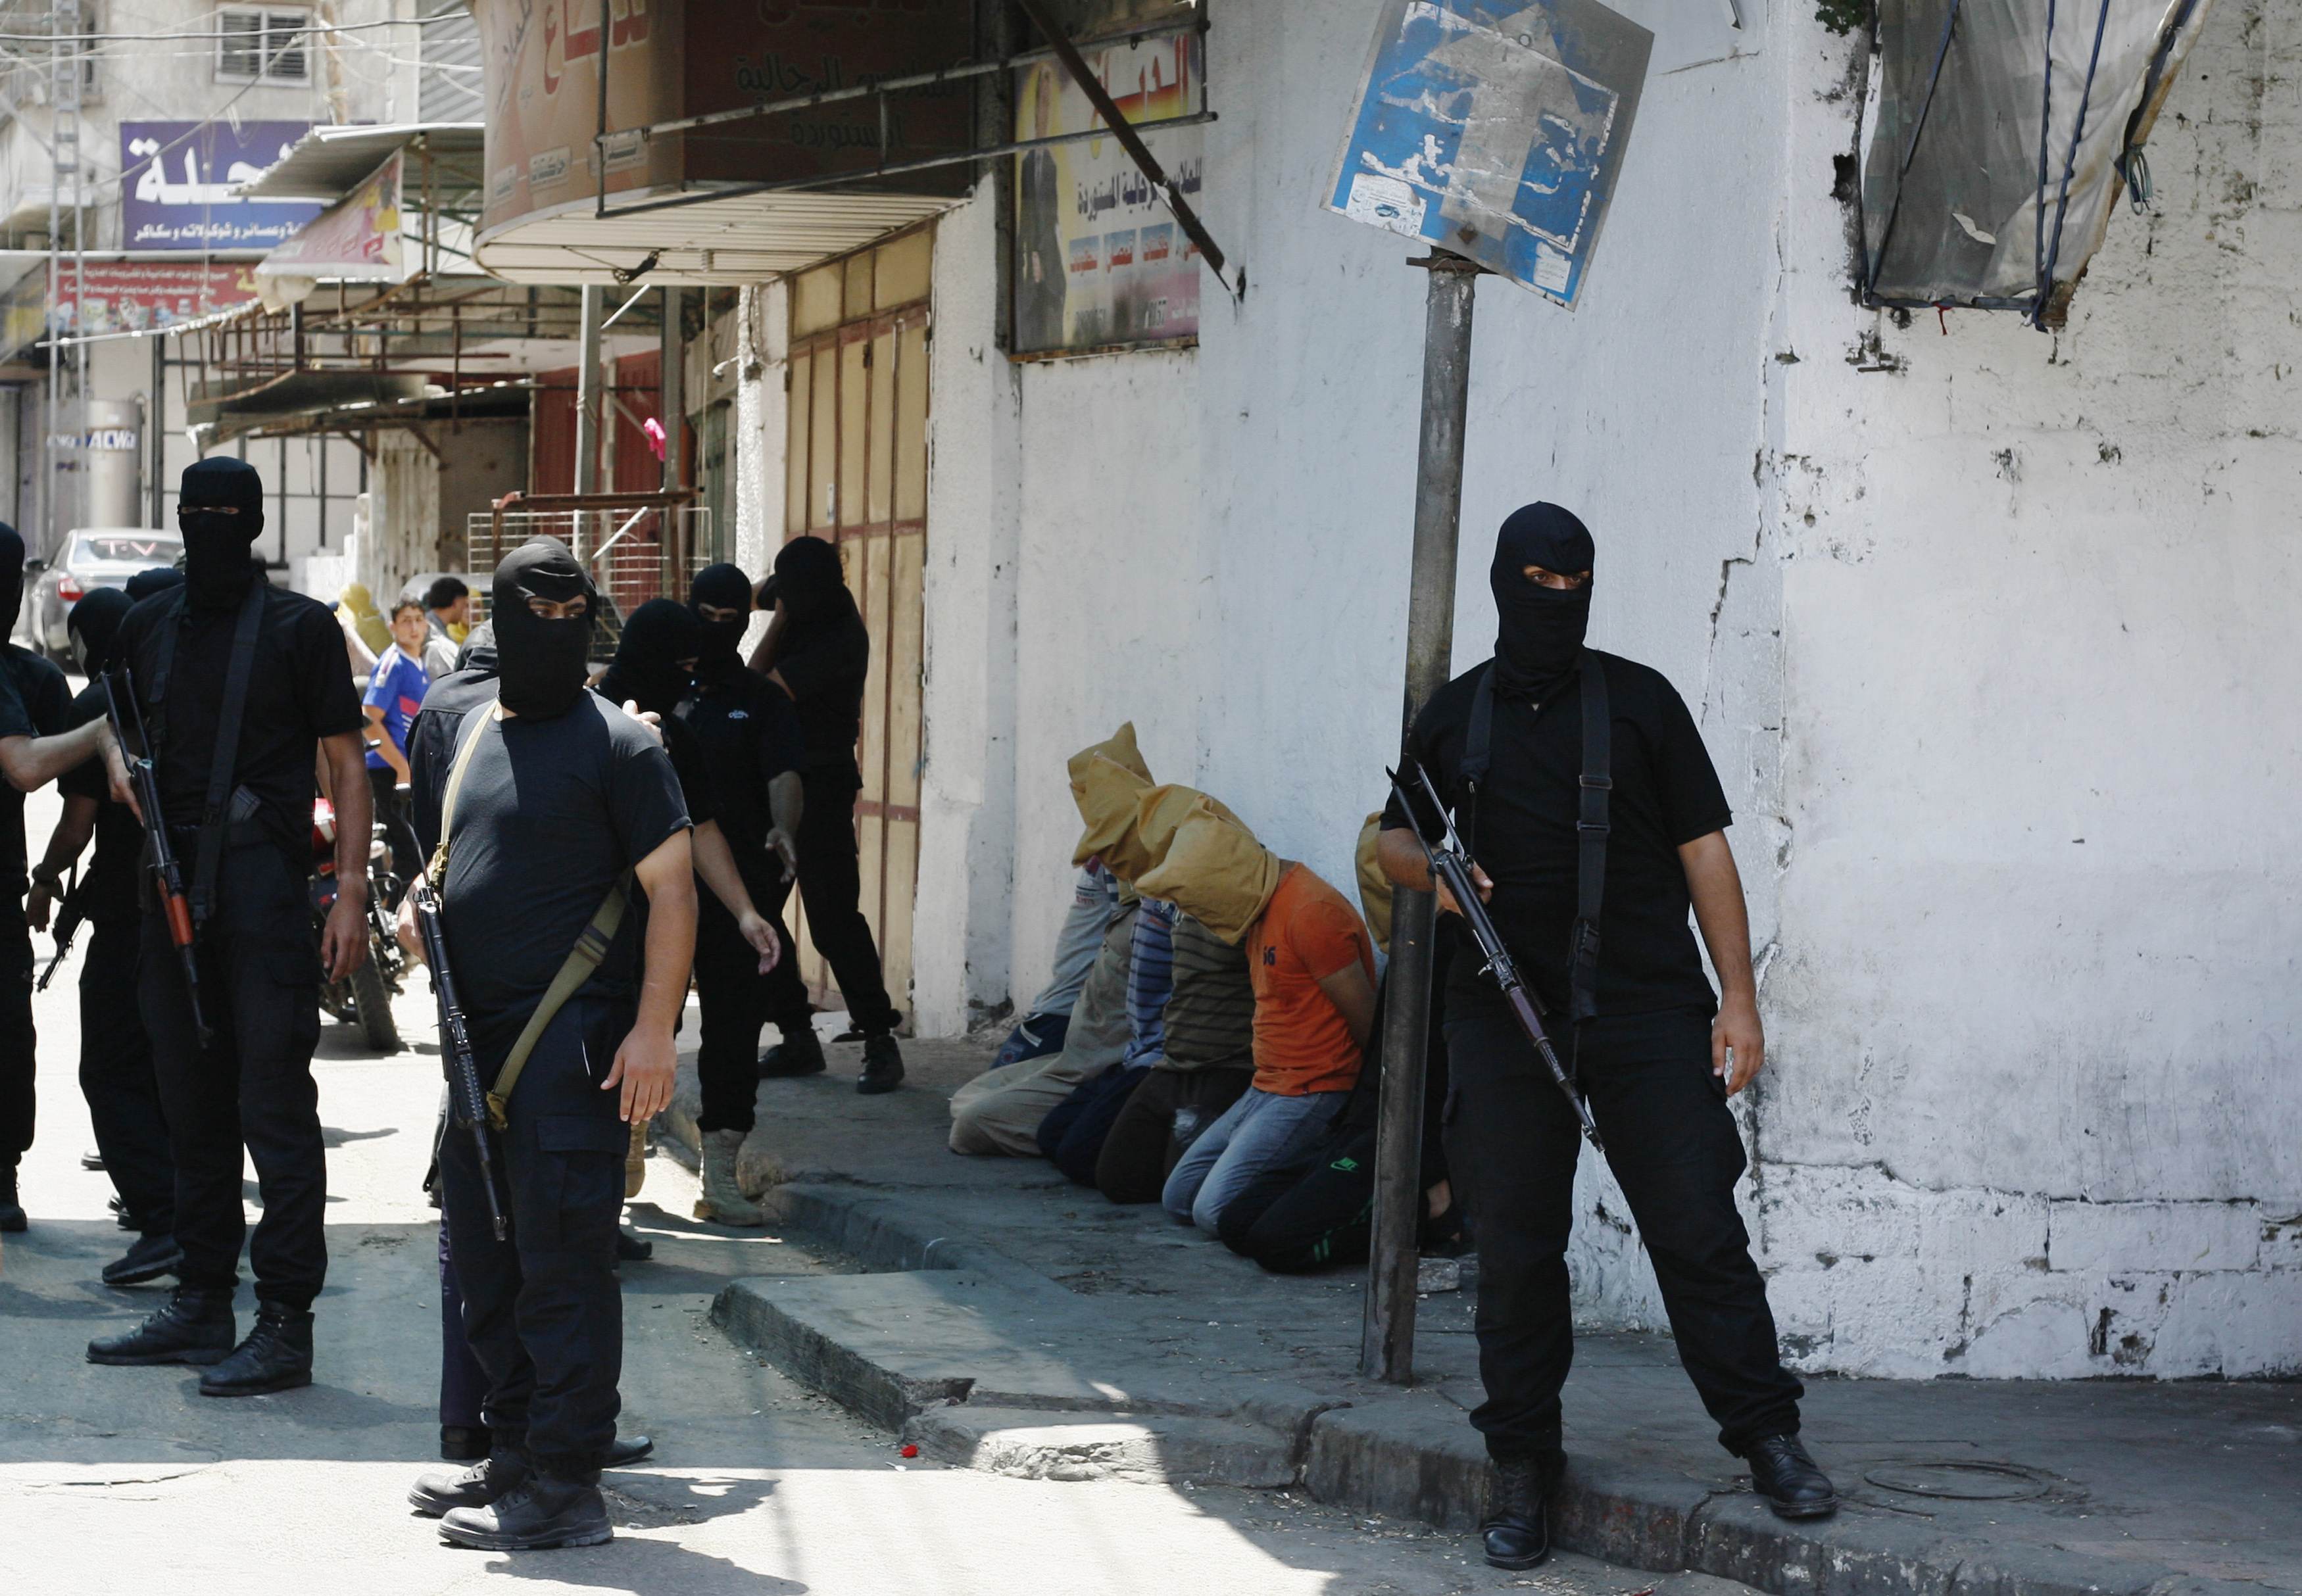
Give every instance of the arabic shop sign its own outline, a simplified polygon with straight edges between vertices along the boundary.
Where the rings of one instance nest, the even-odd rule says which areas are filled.
[[[1017,353],[1039,353],[1180,340],[1198,332],[1200,257],[1116,139],[1095,138],[1036,147],[1014,158],[1018,200],[1013,287]],[[1129,123],[1158,122],[1199,113],[1206,105],[1198,37],[1189,34],[1081,52]],[[1041,61],[1017,69],[1015,138],[1021,142],[1045,139],[1099,126],[1096,108],[1058,63]],[[1195,126],[1147,133],[1146,139],[1188,198],[1197,200],[1202,176],[1202,130]]]
[[[1575,302],[1620,165],[1654,42],[1649,31],[1592,0],[1386,0],[1327,204],[1348,218],[1435,244],[1570,307]]]
[[[246,122],[234,126],[222,122],[122,122],[123,248],[167,250],[267,250],[284,241],[323,209],[317,203],[242,200],[231,190],[278,162],[310,127],[306,122]]]

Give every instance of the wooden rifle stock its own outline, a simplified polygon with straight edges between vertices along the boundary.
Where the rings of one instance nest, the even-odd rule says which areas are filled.
[[[125,663],[115,668],[122,686],[116,691],[110,671],[101,676],[105,690],[107,718],[130,769],[146,837],[147,861],[174,949],[184,974],[197,1034],[203,1047],[214,1042],[214,1032],[206,1020],[200,996],[193,920],[180,864],[169,843],[152,754],[135,696],[132,676]],[[135,725],[137,753],[129,754],[130,743],[122,718],[121,697],[123,692]]]

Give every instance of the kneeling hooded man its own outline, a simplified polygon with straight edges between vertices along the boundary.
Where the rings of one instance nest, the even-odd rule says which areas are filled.
[[[696,912],[688,817],[673,765],[649,729],[584,687],[596,593],[564,544],[539,536],[506,557],[493,578],[491,613],[499,653],[496,701],[465,714],[451,748],[433,748],[413,769],[415,822],[426,849],[480,1074],[496,1118],[494,1165],[508,1234],[498,1237],[473,1136],[452,1128],[440,1150],[445,1209],[470,1343],[486,1376],[491,1456],[460,1475],[426,1475],[410,1494],[418,1512],[439,1515],[445,1540],[494,1550],[593,1544],[613,1538],[596,1480],[614,1439],[621,1352],[621,1302],[613,1268],[629,1127],[660,1111],[672,1093],[675,1023],[688,986]]]

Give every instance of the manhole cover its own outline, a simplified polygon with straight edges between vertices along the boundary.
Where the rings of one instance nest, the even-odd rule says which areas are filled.
[[[1890,1491],[1926,1498],[1955,1500],[1995,1501],[2029,1499],[2046,1494],[2053,1483],[2031,1469],[2006,1463],[1955,1460],[1894,1462],[1876,1466],[1863,1474],[1869,1483]]]

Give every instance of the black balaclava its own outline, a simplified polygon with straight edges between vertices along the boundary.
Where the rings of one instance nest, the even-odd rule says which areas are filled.
[[[739,662],[741,641],[748,626],[753,590],[747,575],[735,565],[721,563],[704,567],[692,579],[689,609],[702,629],[697,675],[709,676],[722,672]],[[703,620],[700,608],[705,605],[738,611],[737,618],[731,621]]]
[[[82,673],[92,677],[110,669],[116,662],[117,636],[122,624],[134,602],[122,589],[105,587],[92,590],[73,606],[67,621]]]
[[[599,691],[613,702],[634,701],[642,710],[670,715],[686,694],[692,680],[691,671],[679,661],[698,659],[709,625],[700,620],[688,607],[666,598],[645,601],[626,619],[613,663],[599,685]]]
[[[1542,701],[1572,673],[1586,634],[1592,595],[1590,582],[1570,591],[1537,585],[1525,576],[1524,568],[1531,564],[1564,575],[1592,571],[1594,547],[1590,533],[1574,514],[1555,505],[1542,501],[1514,511],[1500,526],[1490,575],[1500,619],[1495,654],[1496,686],[1502,693]]]
[[[505,558],[494,572],[490,617],[496,629],[500,699],[505,708],[520,717],[542,719],[558,717],[575,706],[585,690],[589,647],[596,596],[591,582],[567,546],[557,539],[536,535]],[[547,619],[529,610],[530,597],[564,603],[581,596],[590,601],[581,618]]]
[[[826,539],[802,535],[787,542],[778,550],[774,566],[775,589],[789,622],[800,626],[838,617],[843,609],[853,609],[853,600],[846,588],[842,563],[836,548]]]
[[[13,526],[0,521],[0,617],[4,617],[11,627],[21,609],[26,549],[22,539]]]
[[[185,574],[171,566],[147,567],[130,577],[123,590],[132,604],[157,593],[171,591],[183,584]]]
[[[186,546],[185,574],[193,609],[231,608],[241,601],[258,569],[249,552],[255,540],[265,528],[264,491],[260,475],[246,462],[226,457],[211,457],[187,467],[181,479],[178,522]]]

